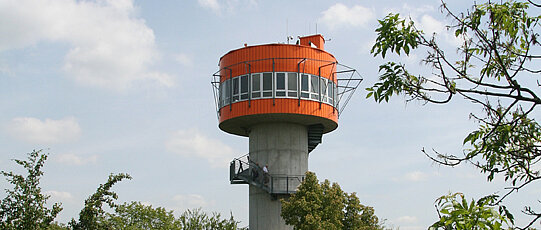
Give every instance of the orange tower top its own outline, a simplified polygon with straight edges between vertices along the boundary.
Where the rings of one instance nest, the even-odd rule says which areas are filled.
[[[320,48],[318,49],[324,50],[324,45],[325,41],[322,35],[318,34],[309,36],[301,37],[300,40],[300,45],[306,46],[310,46],[316,48]]]
[[[233,134],[244,136],[248,136],[251,126],[259,123],[270,122],[286,122],[307,125],[322,125],[324,134],[337,128],[339,95],[337,73],[338,62],[334,56],[324,50],[324,37],[318,34],[299,38],[300,42],[296,45],[284,44],[269,44],[243,47],[229,52],[222,56],[219,63],[220,69],[214,76],[215,95],[219,120],[219,126],[223,131]]]

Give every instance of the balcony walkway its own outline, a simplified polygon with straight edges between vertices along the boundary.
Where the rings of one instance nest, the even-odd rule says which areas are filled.
[[[274,195],[289,194],[295,193],[297,188],[304,179],[304,175],[291,175],[269,174],[265,173],[261,167],[248,159],[248,154],[235,159],[230,164],[230,184],[249,184],[259,188],[274,196]]]

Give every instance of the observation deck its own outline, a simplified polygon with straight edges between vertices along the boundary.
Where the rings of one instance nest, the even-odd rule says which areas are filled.
[[[301,124],[306,126],[319,124],[323,126],[323,133],[327,133],[337,128],[339,115],[362,79],[356,70],[338,63],[333,55],[323,50],[323,37],[319,35],[301,38],[299,45],[281,44],[271,44],[247,46],[229,52],[220,58],[220,69],[214,75],[213,85],[217,114],[219,121],[219,128],[224,131],[236,135],[245,136],[249,135],[250,126],[264,122],[288,122]]]

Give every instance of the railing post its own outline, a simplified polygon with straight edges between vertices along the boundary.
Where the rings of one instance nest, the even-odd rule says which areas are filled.
[[[235,178],[235,163],[233,163],[236,161],[233,161],[232,163],[231,161],[230,168],[230,182],[234,180],[233,179]]]
[[[230,87],[231,85],[230,89],[231,88],[230,92],[231,94],[229,100],[230,98],[230,104],[229,102],[230,107],[230,111],[232,111],[233,95],[233,91],[234,85],[233,87],[232,73],[232,69],[228,69],[230,70]]]
[[[272,177],[270,177],[270,185],[271,185],[269,189],[271,194],[272,194],[274,190],[274,185],[273,187],[274,182],[274,178]]]

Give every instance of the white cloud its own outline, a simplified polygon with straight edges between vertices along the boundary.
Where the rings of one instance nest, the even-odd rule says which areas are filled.
[[[219,12],[221,7],[217,0],[198,0],[199,5],[205,8],[211,9],[211,10],[215,12]]]
[[[352,8],[348,8],[345,4],[338,3],[321,13],[324,15],[320,19],[321,22],[332,28],[343,26],[354,26],[352,27],[364,26],[375,17],[374,10],[358,5],[353,6]]]
[[[60,120],[45,119],[45,121],[42,121],[36,118],[28,117],[20,117],[18,118],[14,118],[8,125],[8,132],[16,138],[29,143],[42,144],[48,144],[64,142],[74,140],[80,136],[81,130],[77,121],[72,117],[65,118]]]
[[[118,90],[125,89],[142,80],[153,80],[164,83],[152,73],[151,66],[161,57],[155,47],[155,40],[153,30],[146,26],[144,20],[135,17],[136,9],[132,0],[109,0],[87,1],[65,0],[8,0],[0,2],[0,21],[6,22],[0,29],[0,51],[10,49],[25,47],[36,44],[41,41],[64,42],[70,45],[70,49],[65,57],[63,69],[67,76],[82,84]],[[162,76],[167,74],[161,73],[157,76]]]
[[[406,224],[410,224],[417,223],[418,220],[417,217],[413,216],[402,216],[398,218],[397,219],[396,221],[400,223]]]
[[[426,15],[422,15],[420,22],[420,26],[426,34],[434,34],[432,33],[440,34],[445,31],[445,26],[442,22],[437,20],[431,16],[424,14]]]
[[[408,181],[416,182],[421,181],[425,181],[428,177],[429,175],[425,173],[418,171],[413,171],[415,172],[411,172],[404,175],[403,179],[407,180]]]
[[[406,13],[407,12],[411,14],[411,15],[415,15],[430,12],[435,12],[435,9],[433,5],[424,5],[418,6],[420,5],[412,6],[408,5],[410,4],[404,3],[402,7]]]
[[[74,154],[61,154],[59,155],[55,155],[53,159],[57,162],[64,164],[71,165],[77,165],[75,166],[84,165],[90,163],[96,163],[99,156],[95,155],[94,155],[86,157],[82,157]]]
[[[60,201],[68,201],[73,199],[73,197],[71,193],[67,192],[57,191],[52,190],[50,191],[46,191],[45,194],[51,196],[52,201],[53,200]]]
[[[175,55],[175,57],[174,57],[177,62],[184,66],[189,67],[193,66],[193,62],[192,59],[189,55],[182,53]]]
[[[235,156],[232,148],[218,140],[207,137],[202,134],[197,130],[180,130],[171,135],[165,144],[168,151],[176,153],[182,156],[189,157],[195,156],[197,157],[206,159],[212,167],[227,167],[230,160]]]
[[[258,5],[257,0],[198,0],[198,4],[202,7],[210,10],[214,12],[215,14],[220,15],[225,12],[229,13],[233,13],[237,9],[243,7],[253,7]]]
[[[173,198],[173,202],[175,205],[175,209],[181,211],[183,211],[187,209],[194,209],[208,206],[209,204],[205,199],[203,196],[196,194],[178,194],[180,195],[175,195]]]

